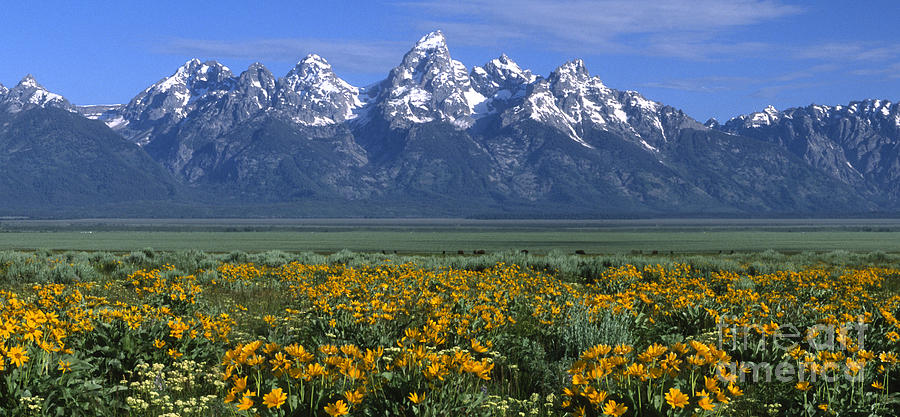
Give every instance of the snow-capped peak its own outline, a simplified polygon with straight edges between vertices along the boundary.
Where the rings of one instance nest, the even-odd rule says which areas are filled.
[[[761,111],[735,117],[729,120],[725,125],[727,128],[733,128],[736,124],[746,128],[755,128],[772,125],[778,122],[782,116],[782,112],[779,112],[773,105],[768,105]]]
[[[522,71],[518,64],[512,60],[504,53],[502,53],[501,56],[490,61],[491,63],[499,68],[505,69],[517,73]]]
[[[485,73],[490,75],[495,79],[500,78],[494,82],[513,81],[520,84],[534,82],[537,77],[532,74],[530,70],[524,70],[514,61],[505,54],[503,54],[498,58],[492,59],[482,67],[473,67],[473,74],[478,74]]]
[[[590,77],[589,73],[582,59],[575,59],[565,63],[554,70],[551,76],[555,75],[557,77],[561,78],[566,77],[570,77],[578,79],[585,79]]]
[[[198,87],[205,89],[216,86],[206,84],[213,84],[220,83],[234,77],[229,68],[215,61],[201,62],[199,59],[195,58],[188,61],[177,69],[175,73],[155,85],[150,87],[147,91],[155,90],[161,92],[165,92],[173,88],[182,87],[193,90],[196,83]]]
[[[331,70],[331,66],[325,59],[320,56],[316,54],[309,54],[302,60],[298,64],[299,67],[314,68],[321,70]]]
[[[769,105],[764,108],[762,112],[753,113],[748,121],[751,126],[756,127],[766,125],[771,125],[777,122],[780,116],[779,112],[773,105]]]
[[[395,69],[404,70],[410,77],[413,72],[421,72],[423,66],[427,66],[434,63],[441,62],[448,62],[452,61],[443,33],[439,31],[434,31],[424,36],[415,44],[413,48],[404,55],[401,65]],[[458,64],[465,69],[465,66],[460,63]]]
[[[623,123],[628,123],[627,116],[623,110],[623,105],[614,94],[612,90],[603,85],[599,77],[591,77],[582,59],[576,59],[565,63],[552,72],[548,80],[552,91],[560,100],[560,108],[564,109],[575,121],[579,122],[586,118],[591,120],[598,125],[602,125],[611,120],[617,120]]]
[[[2,104],[6,111],[13,113],[37,107],[50,107],[59,108],[74,112],[76,111],[75,107],[59,94],[52,93],[36,81],[32,75],[28,74],[18,82],[16,86],[8,90],[4,87],[0,86],[0,104]]]
[[[315,54],[310,54],[302,60],[287,74],[286,78],[294,78],[305,83],[313,83],[324,78],[336,78],[331,65],[323,58]],[[344,83],[348,88],[350,84]]]
[[[240,83],[247,87],[266,90],[270,90],[274,89],[275,82],[274,77],[268,69],[263,64],[256,62],[249,66],[247,70],[242,73],[238,78]]]
[[[891,101],[878,99],[867,99],[860,102],[859,106],[861,111],[870,114],[884,116],[890,116],[894,107],[897,107]]]
[[[504,76],[504,78],[510,78],[520,80],[525,83],[529,83],[534,82],[537,77],[532,74],[530,70],[524,70],[514,61],[505,54],[501,54],[499,58],[491,59],[484,67]]]
[[[734,133],[746,129],[765,127],[781,122],[790,123],[789,120],[798,118],[803,119],[807,117],[817,122],[822,122],[827,119],[838,118],[858,118],[869,123],[886,123],[900,128],[900,103],[893,103],[889,100],[873,99],[866,99],[859,101],[853,101],[845,105],[837,105],[833,106],[813,104],[803,107],[794,107],[781,111],[770,105],[759,111],[734,117],[723,126],[723,130]]]
[[[255,62],[239,75],[235,88],[227,94],[224,105],[218,108],[229,108],[238,121],[242,121],[253,116],[257,112],[271,106],[271,99],[275,92],[276,82],[274,75],[261,63]]]
[[[414,123],[422,123],[438,120],[446,121],[461,127],[469,126],[473,121],[473,116],[485,101],[485,97],[473,88],[467,68],[461,62],[453,60],[450,56],[444,35],[439,30],[423,36],[404,57],[400,65],[391,70],[389,77],[377,87],[379,106],[384,116],[394,127],[404,127]]]
[[[417,42],[413,48],[413,51],[422,51],[426,52],[435,51],[446,51],[448,50],[445,37],[440,30],[436,30],[425,35]]]
[[[275,104],[276,109],[290,118],[294,122],[305,125],[320,126],[339,123],[356,117],[355,111],[363,105],[359,97],[359,89],[351,85],[337,76],[333,71],[332,66],[323,58],[315,54],[310,54],[303,59],[283,78],[278,81]]]
[[[138,123],[131,127],[142,131],[151,127],[145,123],[155,123],[168,117],[174,122],[184,118],[197,107],[199,101],[215,100],[222,97],[235,87],[237,80],[231,72],[229,68],[215,61],[202,62],[195,58],[182,65],[171,75],[150,86],[128,103],[122,110],[122,116],[126,122],[115,124],[116,128],[124,128],[128,125]]]
[[[196,68],[201,65],[199,59],[193,58],[178,68],[174,74],[166,78],[162,81],[148,88],[147,90],[155,89],[159,91],[166,91],[178,85],[185,84],[190,74],[196,72]]]
[[[664,119],[668,119],[667,110],[658,103],[647,99],[636,92],[614,90],[605,86],[599,77],[591,76],[582,60],[576,59],[565,63],[554,70],[547,79],[540,79],[531,84],[522,103],[504,111],[501,117],[504,125],[525,117],[530,118],[551,126],[567,134],[579,144],[589,147],[597,131],[615,132],[627,137],[635,137],[634,143],[652,152],[657,152],[668,139]]]
[[[44,87],[39,84],[36,80],[31,74],[28,74],[20,80],[16,87],[27,88],[35,88],[44,90]]]
[[[534,76],[529,70],[522,70],[520,66],[504,54],[499,57],[491,60],[481,67],[477,66],[473,68],[470,74],[471,82],[474,89],[484,96],[490,99],[486,106],[488,111],[496,111],[504,107],[507,102],[512,99],[524,97],[527,86],[536,81],[538,77]]]

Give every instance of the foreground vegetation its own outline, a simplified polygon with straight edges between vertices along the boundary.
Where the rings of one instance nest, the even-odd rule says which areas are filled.
[[[512,251],[480,256],[402,257],[341,252],[328,256],[314,254],[166,252],[146,250],[122,254],[70,252],[0,252],[0,410],[5,415],[207,416],[214,415],[308,416],[371,415],[595,416],[794,415],[889,416],[898,414],[900,334],[900,273],[897,254],[842,252],[788,255],[773,252],[712,256],[537,256]]]

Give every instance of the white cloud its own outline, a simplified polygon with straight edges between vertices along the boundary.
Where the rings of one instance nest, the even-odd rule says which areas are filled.
[[[680,79],[672,79],[656,82],[651,82],[640,84],[641,87],[666,89],[691,92],[714,93],[724,91],[733,90],[735,85],[746,84],[756,82],[757,80],[745,77],[732,77],[710,76],[708,77],[703,77]]]
[[[751,94],[752,97],[760,98],[764,99],[771,100],[781,96],[783,92],[792,90],[813,89],[820,88],[827,85],[827,84],[820,82],[810,82],[806,83],[798,83],[788,84],[768,85],[758,89]]]
[[[319,54],[335,67],[335,71],[344,71],[360,73],[386,72],[400,61],[402,54],[410,46],[399,42],[349,40],[307,39],[267,39],[234,41],[177,38],[166,41],[155,49],[157,53],[184,55],[193,57],[232,58],[281,62],[297,62],[311,52]]]
[[[900,55],[900,44],[886,44],[879,42],[869,42],[850,41],[846,42],[829,42],[816,45],[809,47],[795,48],[794,54],[796,58],[837,62],[860,61],[881,61],[897,59]]]
[[[796,80],[812,78],[823,73],[835,72],[843,69],[843,67],[834,63],[824,63],[826,64],[821,64],[810,66],[800,70],[780,75],[774,78],[774,81],[781,82],[787,82]]]
[[[425,26],[443,28],[455,42],[477,45],[495,42],[499,39],[512,40],[523,39],[555,49],[572,51],[584,54],[631,52],[696,59],[704,59],[725,53],[761,49],[761,44],[742,42],[731,43],[715,40],[717,35],[735,28],[764,22],[802,12],[801,8],[775,0],[569,0],[557,1],[535,0],[514,1],[504,0],[468,0],[449,2],[426,0],[400,3],[396,5],[422,12],[427,16],[418,23],[423,30]]]
[[[900,61],[895,63],[875,68],[860,69],[852,71],[852,74],[860,76],[879,76],[890,79],[896,79],[900,78]]]

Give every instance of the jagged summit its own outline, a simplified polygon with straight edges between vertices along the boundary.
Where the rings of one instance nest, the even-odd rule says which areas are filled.
[[[777,125],[782,122],[789,123],[794,119],[800,117],[807,117],[817,121],[839,118],[854,117],[861,117],[882,123],[895,124],[900,128],[900,103],[895,103],[889,100],[879,99],[863,99],[865,100],[852,101],[845,105],[836,105],[832,106],[813,104],[803,107],[794,107],[780,111],[771,105],[766,106],[763,110],[733,117],[722,126],[722,130],[735,131],[741,128],[759,128]]]
[[[776,125],[783,123],[788,123],[797,118],[809,118],[817,122],[832,119],[850,118],[855,119],[866,119],[871,123],[893,125],[900,128],[900,103],[895,103],[890,100],[878,99],[866,99],[849,102],[845,105],[836,105],[832,106],[813,104],[803,107],[794,107],[779,111],[773,106],[769,105],[760,111],[734,117],[724,124],[722,130],[736,131],[742,128],[759,128]]]
[[[428,34],[421,38],[404,56],[400,65],[396,69],[402,70],[400,75],[406,77],[412,77],[413,73],[437,69],[444,70],[449,68],[441,68],[440,66],[452,65],[452,61],[445,37],[439,30]]]
[[[242,110],[245,116],[249,116],[255,111],[261,110],[269,107],[276,88],[276,78],[262,63],[256,62],[249,66],[247,70],[241,73],[238,79],[236,90],[230,93],[232,95],[231,99],[236,102],[244,102],[240,105],[248,107]]]
[[[530,70],[524,70],[513,60],[505,54],[501,54],[501,56],[488,62],[484,67],[490,68],[500,74],[502,74],[507,77],[511,77],[521,79],[526,82],[530,82],[534,81],[535,77]]]
[[[860,112],[864,114],[869,114],[878,115],[886,117],[893,115],[897,122],[900,123],[900,116],[898,116],[898,110],[900,110],[900,103],[895,103],[889,100],[873,99],[864,100],[851,102],[847,107],[851,110]]]
[[[320,62],[324,64],[324,65],[328,65],[326,60],[322,57],[319,55],[314,53],[310,53],[305,57],[297,63],[309,63]]]
[[[769,126],[777,123],[781,116],[781,113],[772,105],[768,105],[761,111],[735,117],[729,120],[725,125],[733,125],[737,123],[749,128],[752,127]]]
[[[218,99],[223,97],[236,86],[237,80],[227,66],[212,60],[203,62],[195,57],[184,63],[171,75],[160,80],[147,88],[119,109],[111,110],[98,117],[127,138],[143,146],[149,143],[156,135],[164,133],[175,124],[184,119],[193,111],[204,106],[204,102]]]
[[[273,87],[274,87],[274,76],[263,63],[255,62],[253,64],[249,65],[247,69],[238,76],[239,83],[249,83],[257,87],[265,88],[264,84],[268,84],[270,80]]]
[[[329,126],[357,119],[357,125],[378,118],[394,128],[405,129],[417,124],[436,122],[449,123],[457,129],[468,129],[479,119],[493,115],[501,115],[504,126],[527,117],[555,127],[580,143],[587,144],[584,138],[592,130],[616,131],[639,136],[642,145],[651,150],[666,136],[661,119],[660,106],[634,92],[620,92],[606,87],[599,78],[590,75],[583,60],[574,59],[559,66],[545,79],[522,67],[505,53],[469,70],[451,57],[446,37],[439,29],[422,36],[404,56],[399,65],[392,69],[385,80],[364,89],[353,86],[337,76],[326,59],[314,53],[303,58],[283,77],[277,79],[261,64],[255,63],[236,78],[227,67],[214,61],[189,60],[171,75],[150,87],[121,110],[120,117],[105,117],[106,122],[143,145],[152,135],[148,132],[168,129],[200,108],[220,126],[233,126],[260,113],[269,113],[303,126]]]
[[[780,111],[771,107],[721,125],[711,120],[704,126],[679,110],[643,97],[639,92],[610,89],[578,58],[564,63],[545,76],[535,75],[504,53],[470,69],[452,58],[444,33],[435,30],[417,41],[382,81],[360,89],[340,78],[326,59],[313,53],[302,58],[284,76],[275,76],[262,64],[254,63],[238,75],[216,61],[189,60],[121,106],[81,106],[81,113],[103,121],[121,136],[143,147],[130,146],[128,152],[143,153],[187,190],[237,204],[277,205],[280,213],[317,216],[333,214],[348,202],[365,208],[365,214],[391,203],[382,213],[389,215],[466,215],[538,213],[601,216],[612,214],[846,212],[896,206],[900,199],[900,105],[884,100],[866,100],[843,106],[814,106]],[[38,106],[72,106],[28,76],[10,89],[0,87],[0,113]],[[57,143],[70,143],[58,120],[117,138],[103,126],[63,112],[33,112],[1,115],[28,132],[40,120],[48,135],[63,135]],[[22,133],[5,136],[21,143]],[[7,133],[5,121],[0,127],[0,139]]]
[[[528,70],[524,70],[514,61],[503,53],[499,58],[492,59],[481,67],[477,66],[473,68],[470,74],[473,86],[477,91],[486,97],[502,101],[521,96],[524,92],[526,86],[534,82],[537,78]]]
[[[429,52],[433,51],[438,52],[447,52],[448,50],[445,36],[440,30],[436,30],[425,35],[417,41],[411,52]]]
[[[291,78],[304,83],[313,83],[320,79],[327,78],[336,77],[332,67],[325,59],[315,54],[310,54],[297,63],[295,67],[290,70],[285,78]]]
[[[444,35],[438,30],[422,37],[404,57],[400,65],[392,69],[387,79],[378,86],[378,93],[375,100],[382,116],[394,127],[403,128],[414,124],[435,121],[444,121],[462,128],[470,126],[473,122],[479,107],[486,99],[483,95],[474,89],[467,68],[462,63],[451,58]]]
[[[896,169],[900,164],[900,154],[896,145],[900,140],[900,105],[887,100],[867,99],[841,105],[829,106],[813,104],[805,107],[788,108],[780,112],[770,105],[760,111],[734,117],[717,129],[730,133],[750,137],[778,144],[830,176],[857,187],[880,190],[881,197],[900,198],[900,173]]]
[[[551,77],[556,76],[556,77],[573,76],[580,79],[589,78],[590,75],[582,59],[575,59],[568,61],[558,67],[551,73]]]
[[[19,81],[14,87],[10,89],[0,86],[0,109],[10,113],[14,113],[39,107],[44,108],[50,107],[63,109],[69,111],[75,112],[75,106],[68,102],[63,96],[49,91],[43,86],[29,73]]]
[[[561,65],[551,72],[548,78],[549,82],[558,88],[579,88],[590,85],[590,88],[603,89],[608,90],[599,77],[592,77],[581,59],[576,59],[567,62]]]
[[[234,83],[234,77],[229,68],[215,61],[202,62],[195,58],[188,61],[169,76],[149,87],[129,102],[124,109],[125,119],[140,121],[153,121],[168,117],[178,120],[183,119],[194,108],[193,103],[205,95],[212,93],[222,93],[232,88]]]
[[[156,85],[156,89],[160,91],[166,91],[171,88],[178,87],[184,87],[190,90],[195,90],[213,87],[217,84],[226,82],[234,76],[228,67],[213,60],[202,62],[198,59],[194,58],[183,65],[171,76]]]
[[[44,89],[44,87],[39,84],[32,74],[27,74],[17,83],[17,87],[29,88],[33,88]]]
[[[521,103],[503,112],[502,123],[508,125],[523,119],[531,119],[556,129],[585,147],[594,148],[594,138],[602,132],[616,134],[628,138],[649,152],[657,153],[672,134],[685,127],[703,129],[702,125],[678,111],[645,98],[637,92],[615,90],[604,85],[599,77],[591,76],[582,59],[574,59],[559,66],[545,79],[536,78],[529,84],[528,91]]]
[[[316,54],[309,54],[304,58],[296,65],[294,70],[298,69],[302,69],[309,72],[322,72],[324,71],[333,72],[332,66],[325,59],[320,56]]]
[[[317,126],[331,125],[355,118],[355,111],[364,105],[359,97],[359,88],[352,86],[335,74],[331,65],[323,58],[315,54],[310,54],[303,59],[284,77],[278,80],[274,106],[277,111],[287,116],[293,121],[302,125]]]

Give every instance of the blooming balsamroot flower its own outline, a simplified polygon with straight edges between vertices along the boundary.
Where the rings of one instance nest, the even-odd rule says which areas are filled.
[[[270,393],[266,394],[263,398],[263,403],[269,408],[279,408],[283,405],[287,398],[287,396],[281,388],[274,388]]]
[[[349,412],[348,406],[346,404],[343,400],[338,400],[337,402],[326,405],[324,409],[330,416],[334,417],[348,414]]]
[[[688,403],[688,395],[684,394],[677,388],[672,388],[666,393],[665,398],[668,404],[673,408],[684,408]]]

